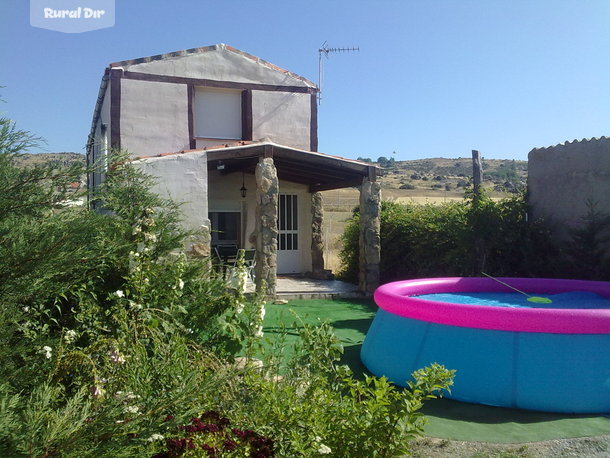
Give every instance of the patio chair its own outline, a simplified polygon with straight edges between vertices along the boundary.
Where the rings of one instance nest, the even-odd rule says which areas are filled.
[[[237,267],[241,256],[243,259],[243,267],[246,271],[246,285],[249,281],[254,283],[255,249],[247,250],[240,249],[234,261],[230,264],[226,264],[226,270],[225,279],[228,285],[235,288],[239,281],[237,277],[238,271]]]
[[[238,246],[235,244],[229,244],[225,245],[216,245],[215,250],[220,260],[225,264],[234,263],[237,257],[238,251]]]
[[[248,277],[253,283],[255,282],[254,269],[256,261],[256,249],[250,249],[248,250],[244,250],[244,265],[247,269]]]

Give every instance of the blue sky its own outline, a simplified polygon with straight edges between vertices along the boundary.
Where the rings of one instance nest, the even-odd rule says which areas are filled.
[[[360,46],[360,53],[333,54],[325,63],[324,93],[319,112],[319,151],[353,158],[386,156],[401,160],[431,157],[469,157],[471,149],[479,149],[484,157],[526,159],[531,148],[552,145],[568,140],[610,135],[610,0],[496,1],[492,0],[368,1],[310,0],[306,2],[265,0],[116,0],[116,24],[112,28],[77,34],[65,34],[29,26],[29,0],[2,0],[0,7],[0,80],[3,112],[17,122],[19,126],[47,139],[46,150],[83,152],[100,81],[105,67],[112,62],[223,42],[318,82],[318,48],[326,40],[330,46]]]

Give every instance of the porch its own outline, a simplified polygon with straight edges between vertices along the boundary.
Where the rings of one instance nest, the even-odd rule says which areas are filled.
[[[276,286],[276,299],[281,300],[304,299],[326,299],[349,298],[360,298],[364,296],[359,290],[357,285],[337,280],[330,280],[314,279],[301,276],[280,276],[277,277]],[[252,294],[255,292],[256,285],[250,281],[246,284],[246,294]]]
[[[267,297],[290,295],[295,297],[319,294],[322,298],[354,293],[353,288],[340,283],[320,281],[329,277],[329,272],[324,270],[322,223],[323,216],[321,191],[349,187],[358,187],[360,192],[360,270],[358,290],[365,295],[371,295],[378,284],[380,250],[379,235],[380,188],[377,177],[382,171],[369,163],[279,145],[265,139],[257,142],[241,142],[206,148],[208,176],[208,203],[213,245],[227,243],[256,253],[255,274],[259,288],[265,283]],[[281,274],[304,274],[312,278],[282,277]]]

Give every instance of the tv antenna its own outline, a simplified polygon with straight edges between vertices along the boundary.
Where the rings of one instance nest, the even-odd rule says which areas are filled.
[[[359,51],[359,47],[348,47],[332,48],[328,46],[327,42],[326,40],[318,50],[319,56],[319,75],[318,86],[319,90],[318,95],[318,104],[320,104],[322,97],[323,69],[323,63],[322,56],[328,57],[330,53],[351,52],[355,52]]]

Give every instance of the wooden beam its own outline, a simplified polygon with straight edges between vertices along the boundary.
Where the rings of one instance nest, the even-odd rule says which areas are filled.
[[[227,150],[223,149],[215,150],[207,150],[207,157],[208,163],[212,161],[221,160],[237,159],[250,158],[255,158],[260,157],[263,153],[262,148],[258,147],[245,147],[242,149],[233,149]]]
[[[294,159],[300,161],[327,167],[330,167],[358,172],[363,176],[367,174],[367,168],[371,166],[360,164],[346,160],[329,156],[325,156],[320,154],[297,151],[279,147],[275,147],[275,153],[277,157],[284,157]]]
[[[311,175],[317,177],[327,178],[333,180],[343,180],[351,178],[362,178],[361,174],[346,170],[340,170],[330,167],[321,167],[314,164],[309,164],[308,162],[287,160],[284,158],[275,157],[275,162],[278,169],[294,170],[303,175]],[[310,181],[316,181],[315,179]]]
[[[330,183],[324,183],[312,185],[309,188],[309,192],[313,193],[328,190],[359,186],[363,183],[361,178],[359,179],[355,179],[342,181],[338,181]]]
[[[306,86],[291,86],[275,85],[252,83],[244,83],[227,81],[223,81],[195,78],[182,77],[167,75],[162,75],[128,71],[124,71],[124,78],[134,80],[157,82],[181,84],[191,84],[197,87],[207,87],[224,88],[244,90],[276,91],[283,92],[315,94],[318,89]]]
[[[274,147],[271,145],[264,145],[263,150],[263,157],[268,158],[273,158],[274,154]]]
[[[254,171],[257,162],[256,158],[251,159],[253,160],[248,159],[240,161],[235,162],[231,164],[226,164],[224,169],[221,171],[221,175],[227,175],[238,172],[254,173]]]
[[[377,168],[373,166],[369,166],[368,169],[368,177],[369,181],[374,182],[376,181],[377,175]]]

